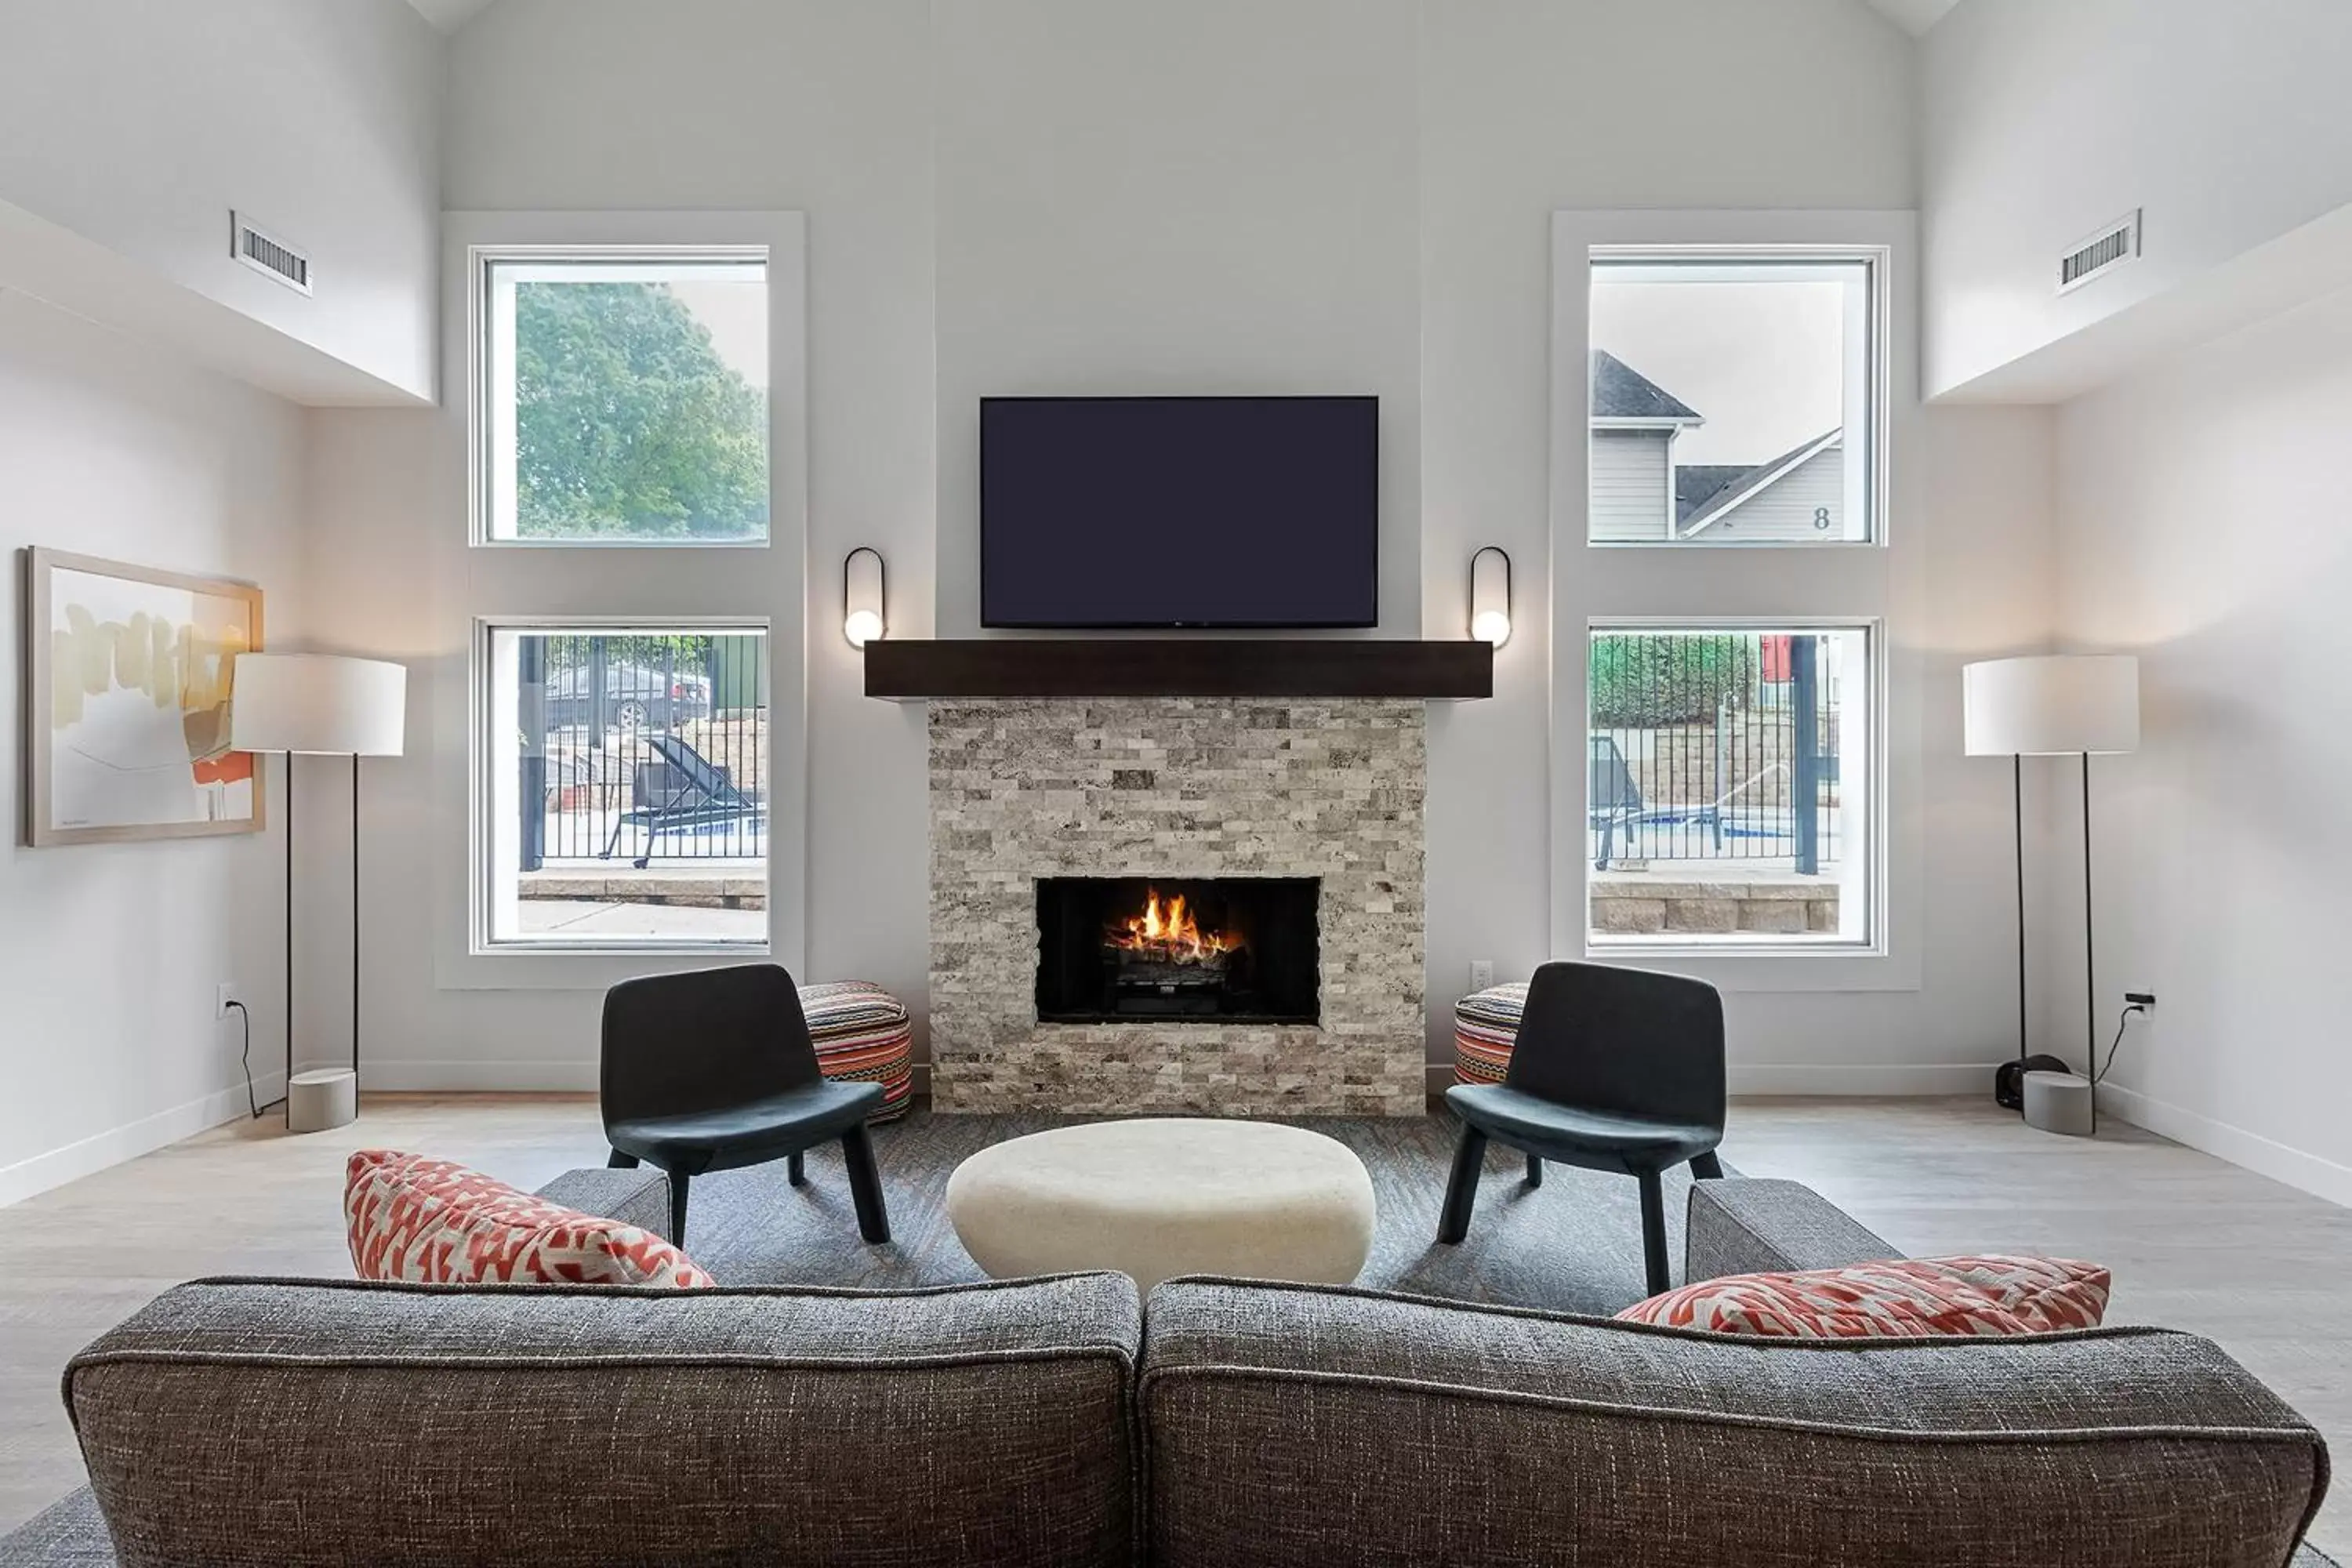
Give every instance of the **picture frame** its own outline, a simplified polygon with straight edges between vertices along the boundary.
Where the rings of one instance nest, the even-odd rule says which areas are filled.
[[[23,843],[35,847],[257,833],[266,827],[266,801],[258,759],[228,748],[235,656],[263,647],[264,591],[248,582],[168,571],[34,546],[24,551]]]

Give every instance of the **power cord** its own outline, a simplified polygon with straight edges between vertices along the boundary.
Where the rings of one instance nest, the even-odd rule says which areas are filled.
[[[2094,1088],[2107,1076],[2118,1053],[2131,1017],[2134,1014],[2147,1015],[2149,1010],[2147,1005],[2135,1001],[2125,1006],[2119,1016],[2118,1027],[2103,1066],[2096,1066],[2091,1080]]]
[[[250,1064],[251,1026],[249,1012],[242,1002],[232,999],[225,1005],[236,1010],[240,1017],[242,1028],[241,1060],[247,1089],[251,1119],[257,1120],[268,1110],[283,1102],[282,1099],[274,1100],[268,1106],[258,1105]]]

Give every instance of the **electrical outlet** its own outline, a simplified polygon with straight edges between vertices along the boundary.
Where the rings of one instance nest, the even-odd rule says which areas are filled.
[[[2126,992],[2125,1000],[2127,1005],[2153,1009],[2156,1005],[2156,995],[2151,992]]]
[[[233,1003],[240,1002],[234,981],[223,981],[216,986],[216,998],[215,1016],[216,1019],[228,1017]]]
[[[1494,964],[1492,960],[1478,959],[1470,962],[1470,986],[1474,992],[1486,990],[1494,984]]]

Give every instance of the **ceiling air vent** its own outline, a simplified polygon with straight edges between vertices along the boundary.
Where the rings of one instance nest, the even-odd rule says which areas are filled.
[[[310,257],[258,226],[241,215],[232,211],[233,257],[238,261],[307,296],[312,293]]]
[[[2060,262],[2058,292],[2066,293],[2138,258],[2141,247],[2141,212],[2137,209],[2106,226],[2069,250]]]

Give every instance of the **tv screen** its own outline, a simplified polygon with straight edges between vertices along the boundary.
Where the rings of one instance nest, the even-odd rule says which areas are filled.
[[[982,624],[993,627],[1349,627],[1378,622],[1378,401],[1375,396],[1267,397],[1031,397],[983,399],[981,409]]]

